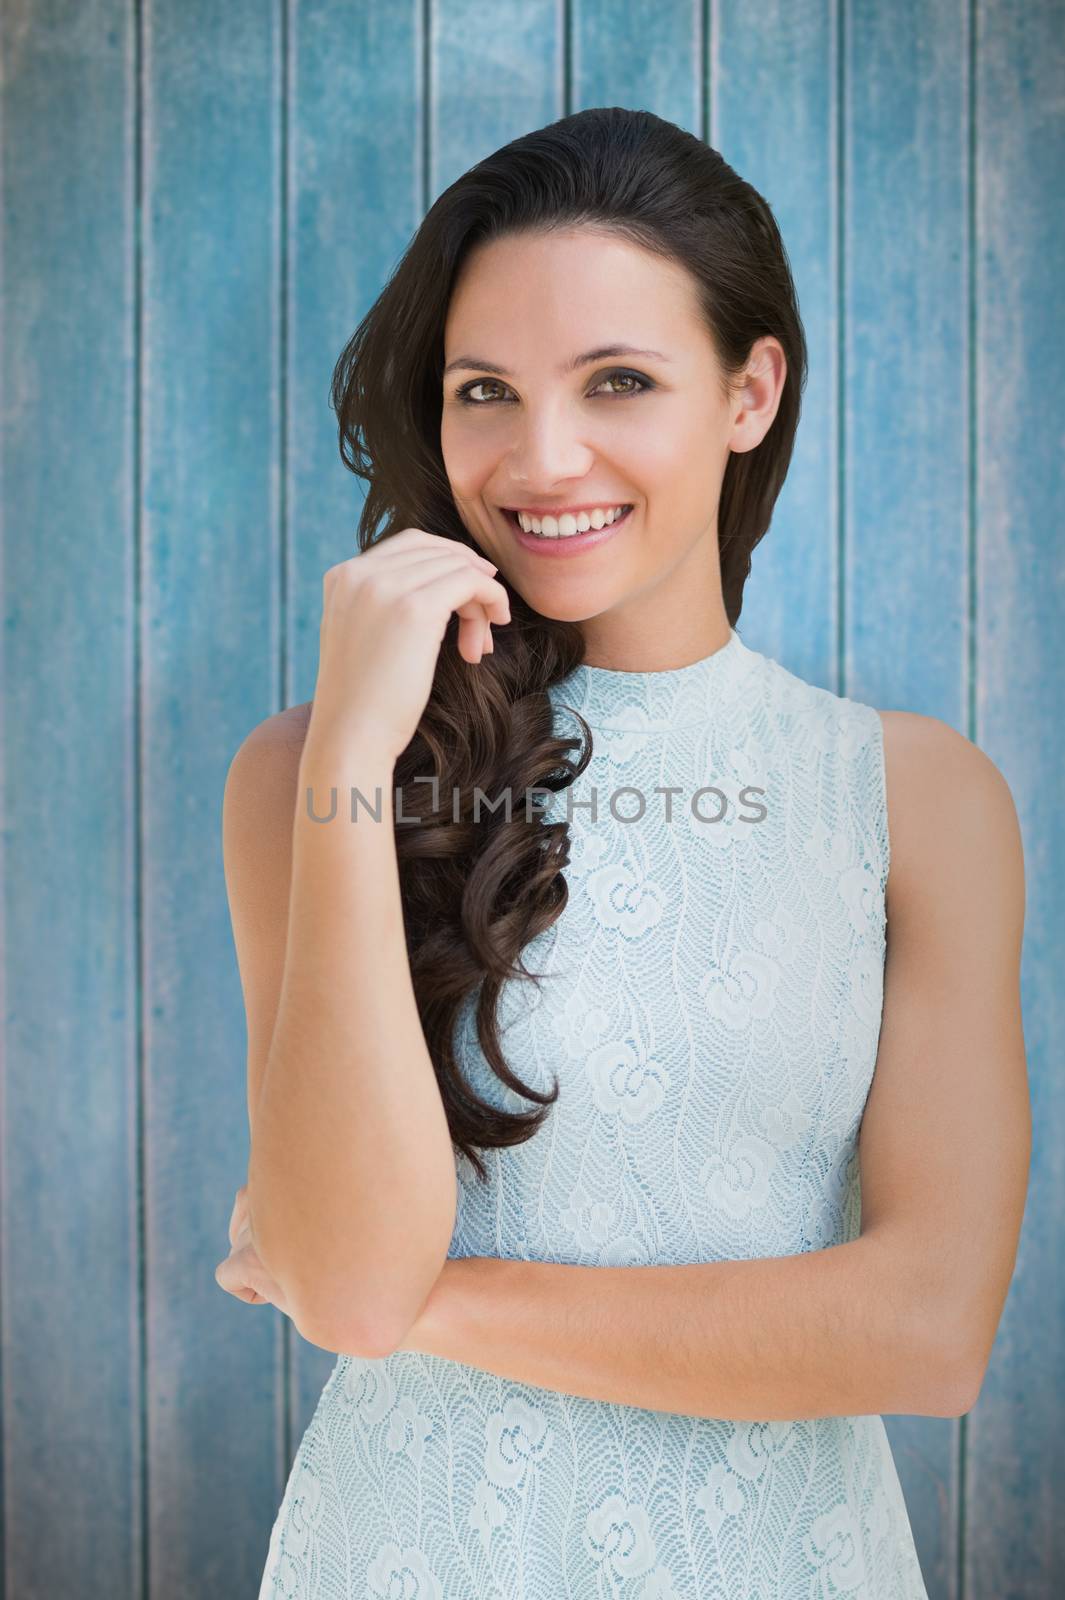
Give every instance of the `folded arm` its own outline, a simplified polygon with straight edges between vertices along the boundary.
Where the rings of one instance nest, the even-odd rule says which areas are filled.
[[[884,1008],[876,1067],[859,1134],[863,1227],[859,1238],[825,1250],[778,1258],[660,1267],[595,1268],[490,1258],[450,1259],[400,1348],[417,1349],[561,1392],[692,1415],[765,1420],[889,1412],[951,1416],[970,1409],[979,1393],[1014,1266],[1030,1164],[1031,1120],[1018,991],[1024,896],[1021,843],[1012,797],[998,770],[976,747],[936,719],[891,712],[885,718],[891,840]]]
[[[449,1261],[418,1321],[400,1347],[459,1361],[510,1379],[577,1396],[687,1415],[764,1421],[891,1412],[948,1416],[967,1408],[971,1379],[961,1360],[951,1359],[936,1318],[927,1315],[891,1254],[872,1239],[859,1239],[829,1249],[784,1257],[671,1266],[604,1268],[479,1257]]]
[[[317,742],[308,728],[310,707],[296,707],[267,719],[241,744],[228,773],[223,806],[224,867],[248,1024],[248,1110],[251,1138],[247,1186],[250,1240],[257,1262],[278,1286],[299,1333],[326,1349],[340,1330],[356,1349],[375,1349],[409,1324],[440,1271],[453,1230],[458,1185],[447,1123],[411,984],[393,833],[392,764],[360,746]],[[318,816],[328,816],[330,789],[345,796],[354,782],[369,797],[380,787],[382,820],[363,813],[355,824],[343,800],[330,822],[314,822],[306,812],[306,790],[315,791]]]

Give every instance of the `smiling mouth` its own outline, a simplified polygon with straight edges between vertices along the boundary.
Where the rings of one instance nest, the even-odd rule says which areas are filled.
[[[571,541],[579,541],[588,534],[607,532],[623,523],[634,508],[633,504],[628,504],[612,524],[605,524],[599,530],[593,527],[570,534],[546,535],[529,533],[522,529],[518,513],[506,508],[499,508],[506,519],[515,531],[527,538],[541,539],[546,543],[565,543]]]

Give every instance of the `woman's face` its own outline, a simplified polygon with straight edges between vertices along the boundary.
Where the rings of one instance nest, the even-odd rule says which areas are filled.
[[[687,270],[601,229],[576,227],[563,233],[510,236],[475,248],[458,278],[446,318],[441,447],[456,506],[475,543],[536,612],[583,625],[588,663],[639,667],[651,651],[707,653],[727,638],[717,547],[717,505],[728,454],[758,445],[774,418],[785,373],[780,342],[766,337],[755,344],[746,380],[729,397]],[[525,538],[506,509],[614,508],[633,507],[615,529],[589,543]],[[624,344],[629,353],[602,354],[606,347]]]

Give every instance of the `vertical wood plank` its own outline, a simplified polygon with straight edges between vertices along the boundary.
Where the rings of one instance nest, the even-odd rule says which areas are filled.
[[[356,0],[304,0],[291,6],[290,113],[287,244],[288,447],[284,481],[288,528],[286,574],[291,601],[286,624],[286,704],[311,700],[317,675],[323,575],[329,567],[357,554],[356,530],[365,490],[340,460],[336,415],[329,405],[330,380],[340,352],[383,285],[422,215],[423,46],[419,0],[379,6]],[[307,1342],[275,1311],[267,1313],[288,1329],[291,1341],[290,1406],[285,1457],[285,1475],[337,1358]],[[269,1524],[255,1531],[260,1568],[265,1561]]]
[[[507,142],[564,115],[564,9],[549,0],[502,0],[488,8],[476,0],[437,0],[431,9],[432,29],[429,41],[426,110],[429,143],[423,209],[475,162]]]
[[[141,1595],[140,1305],[137,1200],[137,998],[132,634],[135,515],[131,489],[134,454],[134,38],[128,7],[113,0],[6,5],[2,17],[2,350],[3,598],[4,993],[2,1282],[3,1340],[3,1592],[12,1600]]]
[[[583,104],[642,105],[703,135],[768,198],[790,251],[812,362],[795,456],[771,529],[756,554],[741,626],[748,640],[807,678],[872,703],[935,714],[974,737],[1005,771],[1020,809],[1029,878],[1023,997],[1036,1130],[1032,1185],[1017,1273],[980,1401],[966,1419],[887,1418],[931,1600],[1034,1600],[1060,1586],[1065,1554],[1056,1490],[1063,1468],[1060,1349],[1065,1293],[1053,1225],[1065,1202],[1061,1096],[1054,1078],[1065,866],[1057,799],[1064,786],[1060,546],[1061,332],[1057,303],[1065,220],[1050,198],[1065,157],[1060,4],[995,0],[941,7],[688,1],[656,12],[614,0],[433,0],[279,0],[214,7],[201,0],[8,0],[2,13],[0,429],[5,515],[0,747],[4,758],[4,1031],[1,1249],[3,1597],[254,1594],[283,1482],[334,1358],[302,1341],[284,1317],[224,1297],[212,1277],[247,1154],[244,1015],[222,880],[220,810],[225,771],[240,740],[264,715],[313,694],[323,570],[352,553],[363,489],[341,465],[328,387],[334,361],[436,193],[489,149]]]
[[[697,135],[703,134],[705,49],[702,3],[698,0],[679,0],[670,6],[656,8],[652,21],[642,0],[573,0],[571,11],[572,57],[569,79],[569,112],[593,106],[621,106],[649,111]]]
[[[708,141],[766,200],[774,214],[790,260],[808,345],[808,376],[791,464],[768,531],[754,552],[739,629],[744,638],[806,680],[838,692],[837,617],[841,578],[838,533],[839,417],[837,265],[838,41],[828,0],[805,0],[797,6],[778,0],[752,7],[735,0],[713,5],[707,46],[710,81]]]
[[[968,735],[969,434],[967,270],[967,0],[933,8],[908,0],[887,9],[871,0],[854,0],[843,9],[840,303],[843,397],[841,466],[844,557],[842,624],[843,692],[884,709],[898,708],[938,717]],[[959,1467],[963,1425],[957,1418],[893,1417],[885,1419],[931,1600],[951,1600],[958,1595],[956,1547],[961,1513]]]
[[[851,0],[844,26],[846,125],[844,149],[843,318],[846,397],[844,464],[847,576],[844,610],[848,693],[887,708],[902,708],[939,718],[968,734],[969,557],[968,240],[967,232],[968,66],[967,0],[931,9],[913,0],[886,9],[870,0]]]
[[[1065,1475],[1065,1291],[1060,1220],[1065,1213],[1065,1102],[1060,1062],[1065,1023],[1061,976],[1065,963],[1065,830],[1061,803],[1065,788],[1065,580],[1062,534],[1065,332],[1060,308],[1065,262],[1065,212],[1060,199],[1065,166],[1065,16],[1057,0],[983,0],[976,8],[974,348],[974,519],[977,538],[974,736],[1003,770],[1015,798],[1025,844],[1027,911],[1022,968],[1022,1000],[1033,1111],[1032,1173],[1017,1268],[979,1401],[968,1417],[964,1546],[965,1600],[1036,1600],[1065,1591],[1065,1532],[1061,1488]]]
[[[146,1238],[150,1595],[254,1595],[264,1562],[243,1531],[270,1524],[278,1486],[279,1334],[275,1318],[219,1291],[213,1268],[228,1251],[226,1224],[247,1164],[246,1041],[221,860],[221,800],[228,764],[245,733],[278,706],[280,617],[278,472],[281,416],[279,151],[282,69],[279,7],[243,0],[220,8],[206,0],[146,0],[144,18],[143,504],[143,773]]]

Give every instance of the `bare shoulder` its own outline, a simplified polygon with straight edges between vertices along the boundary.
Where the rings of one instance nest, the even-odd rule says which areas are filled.
[[[274,713],[251,729],[234,754],[227,773],[223,805],[224,850],[228,856],[237,850],[272,844],[290,833],[297,792],[299,766],[313,702],[309,702]]]
[[[287,751],[295,754],[297,763],[302,750],[314,702],[306,702],[285,709],[266,718],[252,729],[245,738],[238,750],[253,748],[257,753],[265,749],[277,752]]]
[[[294,782],[306,736],[313,702],[306,702],[270,715],[251,729],[242,741],[231,761],[227,783],[235,779],[241,783],[251,772],[269,770],[281,773],[291,766]]]
[[[1019,823],[1013,797],[1005,777],[990,757],[967,737],[939,718],[906,711],[881,711],[891,860],[888,884],[888,908],[900,909],[904,900],[922,900],[937,893],[958,893],[964,902],[963,885],[971,874],[996,874],[1001,902],[1023,898],[1023,858]]]

